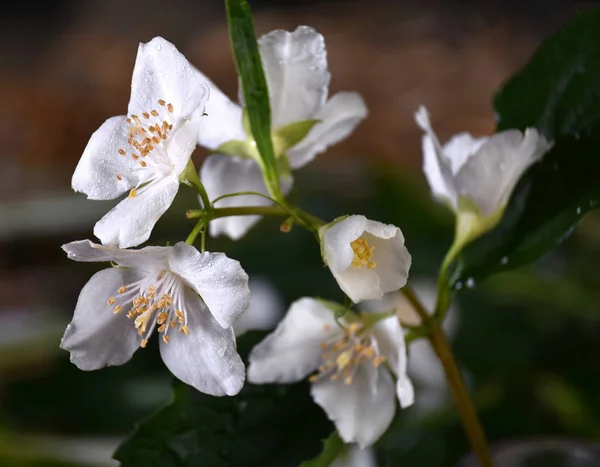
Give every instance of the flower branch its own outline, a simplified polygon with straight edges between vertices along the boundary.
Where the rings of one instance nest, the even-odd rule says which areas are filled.
[[[407,286],[400,289],[421,319],[423,326],[427,331],[427,336],[438,358],[444,369],[448,383],[455,401],[466,433],[472,448],[477,456],[482,467],[493,467],[493,465],[484,432],[467,389],[459,367],[441,326],[441,321],[430,315],[411,288]]]

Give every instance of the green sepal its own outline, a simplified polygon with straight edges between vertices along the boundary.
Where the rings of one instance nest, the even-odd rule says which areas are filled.
[[[315,125],[322,121],[317,119],[308,119],[310,120],[297,121],[281,127],[274,132],[273,138],[275,153],[276,157],[280,157],[290,148],[302,141]]]
[[[343,441],[336,430],[331,433],[327,438],[323,440],[323,448],[319,456],[311,460],[300,463],[300,467],[329,467],[338,457],[341,454],[348,448]]]
[[[224,143],[213,152],[232,156],[236,156],[246,158],[253,159],[259,162],[260,160],[260,156],[253,140],[248,140],[244,141],[238,140],[231,140]]]

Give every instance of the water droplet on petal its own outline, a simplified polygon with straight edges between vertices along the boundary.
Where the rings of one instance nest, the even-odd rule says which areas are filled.
[[[160,51],[161,49],[161,45],[159,44],[157,44],[155,48],[156,48],[157,51]]]
[[[217,352],[217,354],[221,359],[224,356],[225,352],[225,347],[220,347]]]

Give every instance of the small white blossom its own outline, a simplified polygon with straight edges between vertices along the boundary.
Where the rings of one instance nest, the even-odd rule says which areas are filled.
[[[73,190],[86,194],[89,199],[100,200],[114,199],[129,191],[128,196],[124,199],[95,225],[94,234],[105,244],[115,245],[123,248],[139,245],[148,239],[154,225],[171,204],[179,188],[180,178],[186,167],[197,142],[200,118],[203,114],[209,91],[208,85],[200,80],[185,58],[173,45],[158,36],[146,44],[140,44],[133,72],[128,115],[109,118],[91,137],[72,178]]]
[[[377,467],[375,455],[371,448],[360,449],[357,445],[353,444],[345,447],[344,449],[333,462],[329,467]]]
[[[273,329],[283,316],[285,309],[285,304],[281,296],[272,284],[268,281],[260,277],[250,277],[249,282],[251,297],[250,304],[247,310],[234,322],[233,327],[237,338],[249,331],[256,330],[268,330]]]
[[[272,137],[277,158],[287,158],[291,169],[297,169],[307,164],[328,147],[347,137],[367,114],[367,109],[359,94],[351,92],[340,92],[328,99],[329,75],[324,37],[309,26],[300,26],[294,31],[275,30],[261,37],[258,42],[269,91],[272,123]],[[211,199],[234,192],[251,191],[268,194],[257,160],[258,155],[252,136],[245,131],[242,119],[242,107],[232,102],[202,74],[198,72],[200,79],[208,82],[211,89],[211,97],[206,109],[209,118],[204,119],[197,139],[200,145],[217,152],[205,161],[200,171],[200,177]],[[239,239],[259,220],[260,216],[234,216],[215,220],[210,223],[210,235],[225,234],[234,239]],[[269,200],[256,196],[242,196],[220,200],[216,203],[217,207],[270,204]],[[291,188],[292,180],[284,179],[282,189],[286,192]],[[302,125],[311,120],[319,120],[313,125]],[[291,139],[285,138],[294,132],[295,137]],[[294,131],[290,132],[291,125],[296,125]],[[243,97],[240,89],[240,102]]]
[[[148,247],[138,250],[127,250],[99,245],[85,239],[62,246],[70,259],[87,262],[114,262],[117,266],[97,272],[84,287],[80,294],[72,322],[68,325],[60,346],[70,352],[72,362],[81,370],[93,370],[112,365],[120,365],[128,361],[138,347],[145,347],[155,328],[161,336],[160,350],[164,363],[177,378],[203,392],[213,395],[233,395],[239,392],[244,382],[244,365],[237,353],[232,324],[248,308],[250,297],[247,275],[237,261],[229,259],[222,253],[201,253],[193,247],[182,242],[170,247]]]
[[[360,215],[352,215],[321,227],[319,232],[324,259],[341,288],[353,302],[383,298],[384,294],[401,288],[406,284],[411,263],[411,257],[404,243],[404,238],[401,231],[398,227],[370,220]]]
[[[310,375],[311,393],[316,403],[320,405],[335,424],[341,438],[347,443],[356,443],[362,448],[372,445],[386,430],[395,415],[397,397],[402,408],[413,403],[414,394],[412,385],[406,374],[407,359],[403,332],[395,316],[371,322],[365,317],[354,316],[353,320],[343,319],[336,321],[333,311],[317,300],[310,298],[302,298],[292,304],[288,313],[275,330],[253,349],[249,357],[248,380],[253,383],[289,383],[298,381]]]
[[[475,138],[468,133],[459,133],[442,146],[432,128],[427,110],[421,106],[415,116],[416,122],[425,133],[423,139],[424,172],[435,197],[448,203],[460,218],[460,227],[467,238],[471,239],[492,228],[500,219],[512,192],[522,175],[531,165],[539,160],[553,146],[534,128],[527,128],[523,134],[517,130],[502,131],[489,137]]]

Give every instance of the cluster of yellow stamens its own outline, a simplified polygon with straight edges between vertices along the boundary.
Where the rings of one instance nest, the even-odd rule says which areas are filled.
[[[375,261],[371,261],[375,247],[370,245],[366,239],[361,237],[354,241],[350,243],[350,245],[354,253],[354,257],[351,266],[358,268],[365,267],[372,270],[376,265]]]
[[[169,134],[173,127],[169,120],[161,117],[161,112],[153,108],[150,112],[143,112],[141,118],[137,115],[133,114],[125,120],[130,124],[128,139],[128,144],[131,148],[129,154],[130,157],[139,162],[139,165],[143,168],[147,167],[149,163],[144,160],[155,148],[161,142],[168,139]],[[159,98],[158,105],[166,109],[169,115],[173,112],[173,105]],[[118,150],[120,155],[127,157],[128,153],[123,147]],[[137,192],[134,187],[130,192],[129,197],[135,197]],[[116,178],[120,181],[122,178],[121,174],[116,174]],[[149,124],[149,126],[143,126]]]
[[[173,298],[170,294],[166,293],[157,294],[155,287],[151,285],[144,291],[132,299],[126,299],[124,303],[131,303],[131,307],[127,313],[128,318],[134,320],[134,324],[137,331],[140,336],[147,336],[141,340],[140,345],[143,349],[149,342],[147,338],[157,324],[157,331],[162,334],[162,338],[165,343],[169,342],[168,330],[179,326],[179,333],[187,335],[191,334],[188,326],[187,326],[184,313],[180,310],[174,308]],[[117,291],[117,297],[113,296],[108,298],[107,303],[112,306],[124,295],[131,295],[132,289],[128,294],[128,286],[122,286]],[[124,305],[117,304],[112,311],[117,314],[123,311]]]
[[[331,344],[325,342],[321,343],[323,364],[318,369],[317,373],[309,377],[309,382],[315,382],[326,377],[333,381],[343,378],[344,383],[348,385],[352,383],[354,373],[359,365],[365,362],[369,362],[376,368],[386,361],[386,356],[380,355],[372,344],[370,335],[365,330],[361,323],[351,323],[344,331],[343,337]],[[323,329],[327,331],[327,326]]]

